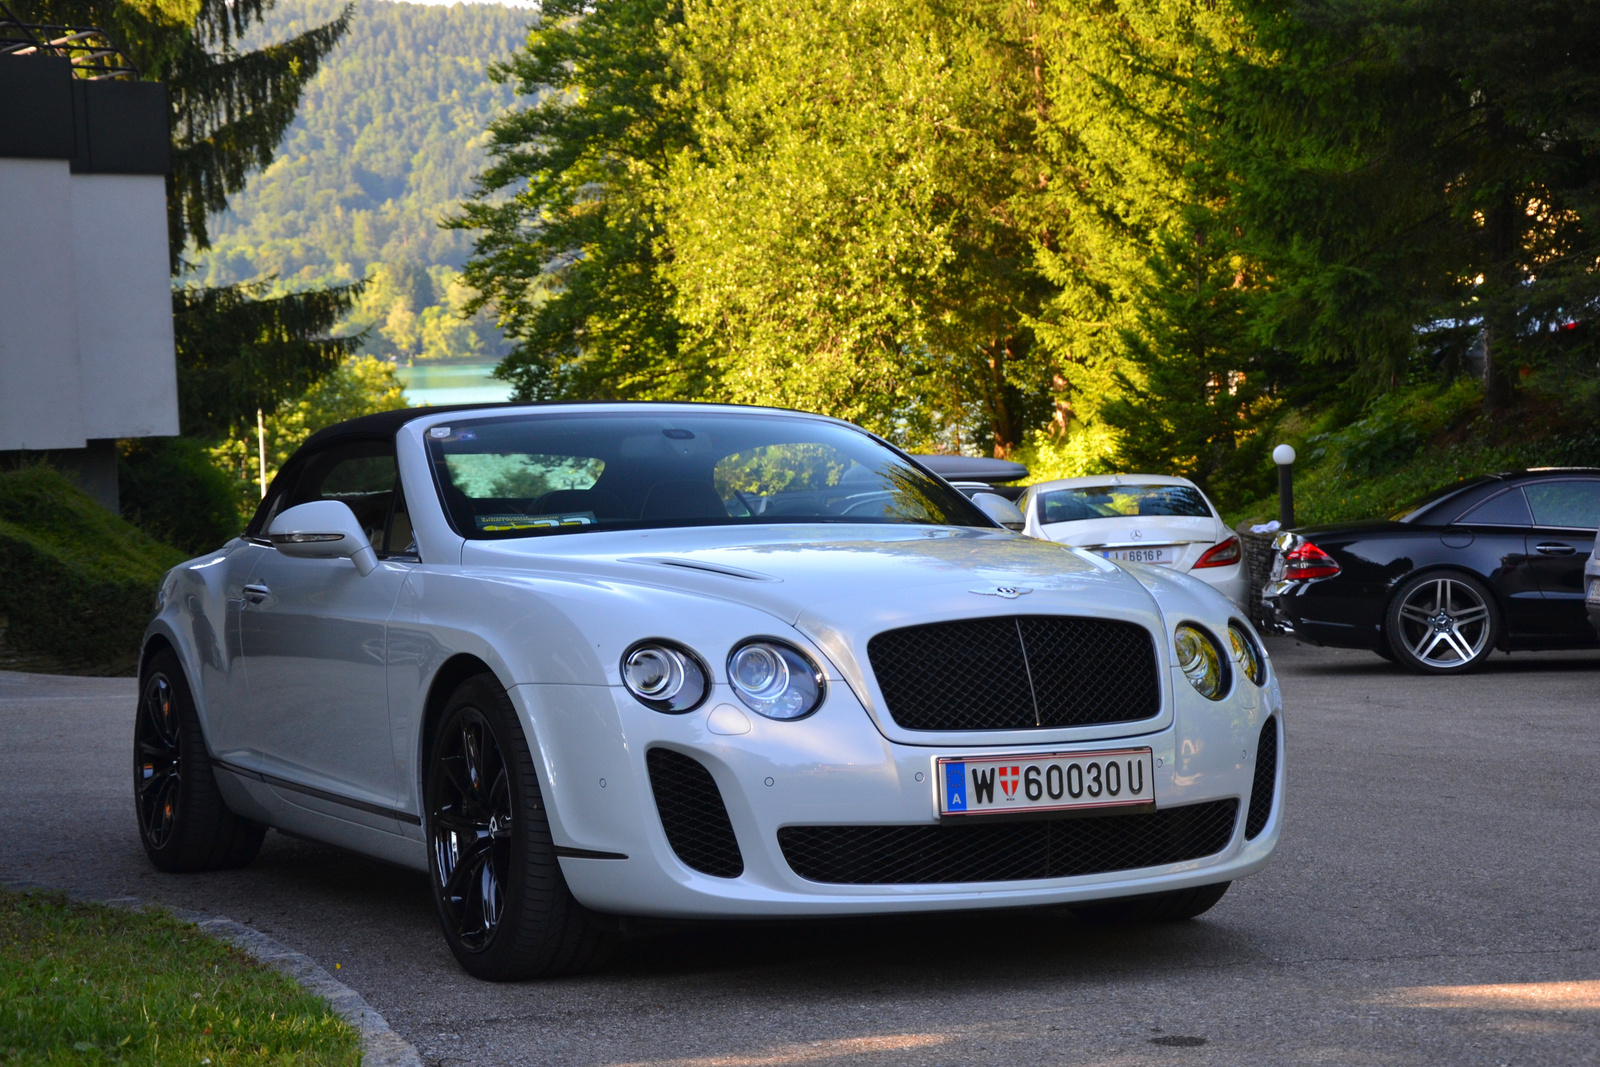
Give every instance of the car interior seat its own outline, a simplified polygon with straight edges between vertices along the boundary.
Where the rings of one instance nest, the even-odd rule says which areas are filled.
[[[683,480],[657,482],[650,490],[645,499],[641,514],[642,520],[716,519],[729,517],[726,506],[713,487],[707,482]]]

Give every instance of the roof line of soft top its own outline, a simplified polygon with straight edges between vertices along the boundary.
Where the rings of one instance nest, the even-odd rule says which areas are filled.
[[[399,408],[357,417],[319,430],[308,439],[302,447],[348,437],[355,438],[392,437],[405,425],[417,419],[460,412],[492,412],[497,410],[539,408],[565,408],[591,406],[625,406],[675,408],[694,406],[713,408],[773,412],[828,419],[832,417],[790,409],[698,401],[564,400],[554,401],[512,401]]]

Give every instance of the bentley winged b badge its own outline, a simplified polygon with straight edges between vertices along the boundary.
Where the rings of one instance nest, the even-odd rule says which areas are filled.
[[[1000,597],[1004,599],[1013,600],[1032,591],[1030,587],[1010,586],[998,586],[989,588],[976,588],[969,591],[980,595],[991,595]]]

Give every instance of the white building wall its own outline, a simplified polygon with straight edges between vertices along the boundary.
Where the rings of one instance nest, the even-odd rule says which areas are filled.
[[[164,178],[150,175],[80,174],[71,176],[72,242],[75,273],[76,330],[82,379],[82,419],[85,436],[91,439],[178,435],[179,431]]]
[[[71,177],[68,160],[0,158],[0,341],[0,450],[23,449],[83,448],[86,440],[80,395],[82,383],[77,337]]]

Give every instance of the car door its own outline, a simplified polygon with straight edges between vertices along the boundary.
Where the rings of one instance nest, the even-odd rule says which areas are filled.
[[[355,806],[392,808],[399,788],[390,731],[385,672],[386,623],[411,565],[401,549],[391,552],[387,543],[397,474],[393,442],[379,441],[342,442],[306,458],[284,507],[320,500],[340,500],[351,506],[380,556],[380,567],[362,577],[351,560],[291,558],[271,549],[262,554],[247,583],[241,619],[241,639],[248,704],[245,724],[255,770],[355,802]]]
[[[1552,632],[1582,643],[1592,643],[1594,635],[1586,614],[1584,567],[1595,543],[1596,528],[1600,523],[1600,478],[1558,478],[1526,483],[1523,487],[1532,514],[1533,526],[1529,539],[1529,559],[1544,598]]]
[[[1467,568],[1483,574],[1494,588],[1504,611],[1504,626],[1513,644],[1540,644],[1550,640],[1551,624],[1546,603],[1529,553],[1533,519],[1521,486],[1513,485],[1481,502],[1441,532],[1441,540]]]

